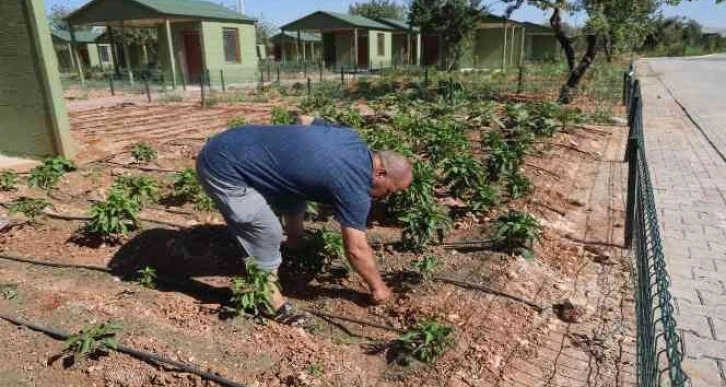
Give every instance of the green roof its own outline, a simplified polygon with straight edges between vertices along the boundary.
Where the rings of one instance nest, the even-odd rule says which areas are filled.
[[[301,41],[308,42],[321,42],[321,34],[317,33],[304,32],[300,31],[300,37]],[[294,31],[284,31],[285,37],[293,39],[297,39],[297,33]],[[279,40],[284,33],[279,33],[269,38],[272,40]]]
[[[361,16],[334,12],[322,11],[317,11],[287,24],[281,27],[281,30],[310,29],[316,30],[317,29],[322,30],[334,23],[348,26],[351,28],[358,28],[378,30],[392,30],[393,28],[387,25],[371,19]],[[301,26],[304,28],[297,28]]]
[[[94,43],[96,39],[102,34],[98,32],[88,31],[74,31],[75,41],[79,43]],[[56,38],[65,42],[72,42],[71,36],[69,31],[65,30],[59,30],[52,28],[50,30],[51,35]]]
[[[75,22],[79,19],[85,21],[83,16],[86,11],[93,10],[102,13],[106,16],[121,7],[127,6],[130,9],[143,9],[153,14],[168,17],[172,16],[179,17],[186,17],[196,19],[207,19],[250,22],[256,22],[256,19],[250,17],[239,13],[233,10],[212,2],[200,0],[92,0],[76,10],[67,17],[68,20]]]
[[[381,18],[379,19],[374,19],[377,21],[399,30],[409,31],[411,27],[406,21],[394,19],[386,18]],[[415,32],[419,32],[420,28],[416,26],[413,26],[412,29]]]
[[[168,15],[187,16],[205,18],[249,21],[253,22],[257,20],[244,15],[218,4],[207,1],[197,0],[130,0],[154,9],[160,13]]]

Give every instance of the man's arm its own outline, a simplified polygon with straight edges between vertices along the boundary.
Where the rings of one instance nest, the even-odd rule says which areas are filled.
[[[352,266],[368,285],[373,296],[373,300],[377,303],[383,303],[389,299],[393,294],[386,284],[384,283],[378,270],[372,249],[368,243],[365,232],[349,227],[342,227],[342,233],[347,257]]]

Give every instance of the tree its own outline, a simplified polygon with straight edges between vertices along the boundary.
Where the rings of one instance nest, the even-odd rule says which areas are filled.
[[[406,7],[398,4],[394,1],[390,0],[370,0],[367,2],[357,2],[350,5],[348,13],[354,15],[358,15],[370,18],[386,18],[400,20],[405,19]]]
[[[481,0],[413,0],[410,5],[409,20],[411,24],[421,28],[422,33],[431,33],[439,35],[441,46],[442,67],[450,71],[456,68],[475,30],[483,15],[484,10],[481,4]]]
[[[567,104],[572,101],[580,82],[595,59],[599,49],[607,47],[608,55],[612,54],[616,44],[625,47],[634,48],[645,38],[648,30],[642,26],[649,24],[653,16],[663,4],[678,5],[682,0],[501,0],[508,5],[506,15],[510,16],[525,3],[546,11],[551,11],[550,24],[565,54],[569,72],[567,80],[560,90],[559,102]],[[581,59],[577,62],[573,36],[565,32],[561,18],[562,12],[584,12],[588,18],[583,30],[587,45]],[[726,0],[715,0],[719,3]]]
[[[60,5],[53,5],[47,17],[49,22],[50,26],[57,30],[69,30],[69,26],[66,20],[67,16],[71,13],[71,9]]]

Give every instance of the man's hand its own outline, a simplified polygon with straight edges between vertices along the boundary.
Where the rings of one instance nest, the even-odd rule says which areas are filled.
[[[375,259],[373,255],[373,251],[367,241],[365,232],[349,227],[342,227],[342,233],[347,257],[350,263],[367,284],[372,294],[373,301],[378,304],[384,303],[392,297],[393,293],[383,281],[377,267]]]
[[[373,290],[372,295],[372,296],[374,303],[379,304],[384,304],[391,299],[392,295],[393,297],[393,292],[388,287],[384,285],[384,287],[380,289]]]

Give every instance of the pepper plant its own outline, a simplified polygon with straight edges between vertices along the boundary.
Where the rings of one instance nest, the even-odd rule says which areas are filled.
[[[437,268],[441,266],[441,263],[438,257],[434,256],[426,256],[418,260],[411,261],[411,267],[419,273],[422,277],[424,281],[430,280],[434,272]]]
[[[512,199],[517,199],[527,195],[532,191],[533,187],[531,182],[529,178],[519,172],[515,172],[506,176],[506,189]]]
[[[144,287],[152,289],[156,287],[156,280],[157,276],[156,271],[153,267],[145,266],[145,267],[136,271],[137,275],[137,282]]]
[[[140,208],[153,201],[157,198],[159,192],[159,188],[155,180],[151,177],[141,175],[143,176],[122,176],[117,178],[111,188],[124,193],[129,198],[137,203]]]
[[[236,277],[232,278],[232,296],[230,301],[237,314],[246,313],[256,317],[261,315],[261,311],[272,315],[274,312],[271,302],[273,287],[277,285],[276,281],[270,272],[262,269],[252,260],[248,260],[246,266],[247,273],[245,277]]]
[[[35,221],[36,217],[42,214],[44,210],[51,205],[45,200],[40,198],[31,198],[23,197],[13,201],[8,207],[8,214],[21,213],[32,220],[30,221]]]
[[[158,155],[157,151],[147,144],[142,142],[135,144],[132,148],[131,152],[134,159],[137,163],[147,163],[152,161],[156,159]]]
[[[66,340],[62,350],[62,354],[70,355],[74,358],[95,355],[106,354],[112,350],[116,350],[118,346],[116,335],[123,327],[120,322],[113,321],[109,321],[96,325],[92,325],[83,329],[78,333],[71,336]]]
[[[469,192],[484,184],[485,178],[485,171],[481,163],[470,154],[460,153],[451,156],[442,160],[441,164],[444,175],[444,184],[448,185],[451,193],[456,197],[463,198]]]
[[[65,173],[75,170],[76,168],[75,164],[71,161],[59,156],[55,157],[50,157],[43,160],[42,164],[32,169],[28,177],[28,182],[29,186],[36,187],[46,190],[49,190],[55,187]]]
[[[125,192],[115,189],[111,189],[106,201],[94,204],[90,210],[91,218],[86,227],[87,232],[109,239],[116,240],[121,237],[128,235],[128,232],[136,228],[139,222],[138,217],[139,207],[139,203],[135,200],[129,197]]]
[[[277,106],[272,109],[271,114],[271,125],[289,125],[294,124],[295,118],[289,111],[281,107]]]
[[[397,219],[403,224],[402,242],[404,246],[409,249],[416,251],[420,251],[435,239],[442,240],[445,233],[451,229],[453,224],[447,210],[433,201],[423,201],[408,209],[404,215]]]
[[[404,363],[408,363],[412,358],[426,363],[432,363],[444,353],[448,347],[453,346],[454,342],[452,335],[454,327],[442,323],[434,319],[425,319],[414,326],[398,338],[394,344],[398,352],[398,361]]]
[[[11,191],[16,189],[16,185],[19,179],[18,174],[14,172],[9,170],[4,171],[0,172],[0,191]]]
[[[494,245],[499,248],[511,253],[520,253],[526,257],[530,257],[532,253],[532,247],[541,237],[542,227],[536,217],[528,213],[514,210],[512,210],[497,219],[492,226],[491,238]]]

